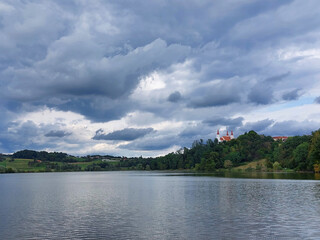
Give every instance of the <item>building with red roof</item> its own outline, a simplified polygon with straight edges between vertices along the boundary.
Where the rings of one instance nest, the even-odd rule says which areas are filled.
[[[285,141],[289,138],[286,136],[274,136],[276,137],[272,137],[274,141],[280,140],[284,142]]]
[[[221,136],[220,138],[219,128],[217,131],[217,137],[216,137],[218,141],[218,142],[229,141],[233,139],[234,139],[233,131],[231,129],[231,134],[230,136],[227,129],[227,133],[226,136]]]

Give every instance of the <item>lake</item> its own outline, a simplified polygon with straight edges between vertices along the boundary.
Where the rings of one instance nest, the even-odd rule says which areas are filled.
[[[132,172],[91,172],[4,174],[0,175],[0,239],[7,239],[320,239],[320,181],[314,180],[301,180],[277,179],[273,176],[268,179],[256,179],[243,175],[238,178],[175,173],[130,171]]]

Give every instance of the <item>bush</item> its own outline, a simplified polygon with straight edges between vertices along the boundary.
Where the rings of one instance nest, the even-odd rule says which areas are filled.
[[[250,167],[249,167],[244,170],[247,172],[251,172],[255,170],[254,168]]]
[[[276,170],[281,170],[282,169],[279,162],[276,161],[273,165],[273,169]]]
[[[261,171],[262,170],[262,166],[259,162],[256,166],[256,171]]]
[[[6,167],[0,165],[0,173],[5,173],[6,171]]]
[[[231,160],[225,160],[224,163],[224,167],[227,169],[231,169],[233,165]]]
[[[15,170],[13,168],[9,167],[10,168],[6,168],[6,173],[15,173]]]

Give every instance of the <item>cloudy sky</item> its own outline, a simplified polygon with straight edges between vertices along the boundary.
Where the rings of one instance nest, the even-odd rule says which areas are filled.
[[[226,129],[233,130],[236,135],[252,130],[268,135],[304,135],[320,128],[320,6],[318,0],[242,0],[192,0],[176,1],[158,0],[64,1],[0,0],[0,152],[9,153],[23,149],[61,151],[76,155],[95,154],[108,154],[132,156],[156,156],[177,150],[182,146],[190,146],[194,140],[215,138],[217,129],[224,133]]]

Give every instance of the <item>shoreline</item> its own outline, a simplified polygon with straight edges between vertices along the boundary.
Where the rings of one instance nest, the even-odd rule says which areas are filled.
[[[223,170],[219,170],[212,172],[196,171],[189,169],[183,169],[179,170],[175,169],[176,170],[113,170],[91,171],[34,171],[24,172],[0,173],[2,175],[22,174],[35,173],[84,173],[120,172],[133,172],[156,173],[165,173],[172,174],[176,173],[177,174],[172,176],[178,176],[179,174],[183,175],[196,176],[211,177],[234,178],[257,179],[263,179],[286,180],[316,180],[316,181],[320,180],[320,174],[311,172],[277,171],[241,171]]]

